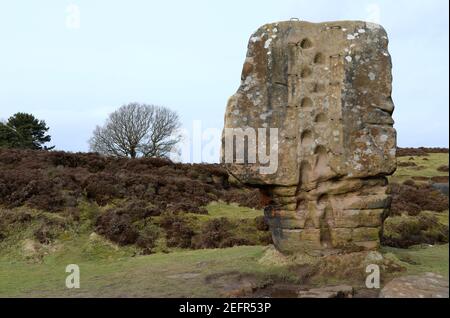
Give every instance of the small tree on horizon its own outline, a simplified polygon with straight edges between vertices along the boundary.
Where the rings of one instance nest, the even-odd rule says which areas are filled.
[[[176,134],[181,125],[177,113],[165,107],[153,105],[131,103],[122,106],[116,111],[110,114],[106,122],[103,126],[97,126],[94,131],[92,137],[89,142],[91,151],[111,156],[137,158],[138,157],[167,157],[170,152],[176,144],[180,141],[180,136]]]
[[[0,122],[0,148],[14,148],[40,150],[42,149],[46,150],[50,150],[55,147],[48,147],[43,145],[51,141],[51,136],[47,134],[49,127],[46,125],[45,121],[37,119],[34,115],[20,112],[12,116],[4,123]]]

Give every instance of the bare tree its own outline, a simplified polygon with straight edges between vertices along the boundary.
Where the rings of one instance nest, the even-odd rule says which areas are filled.
[[[104,126],[97,126],[90,141],[90,147],[91,151],[97,152],[107,155],[136,158],[137,157],[166,157],[175,145],[180,141],[180,137],[177,133],[180,126],[180,122],[177,113],[167,108],[160,106],[133,103],[121,106],[117,111],[110,114]]]

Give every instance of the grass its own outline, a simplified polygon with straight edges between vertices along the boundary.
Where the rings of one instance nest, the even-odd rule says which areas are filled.
[[[443,224],[448,226],[449,224],[449,212],[447,209],[447,211],[439,213],[435,212],[428,212],[431,213],[438,219],[439,223]]]
[[[264,216],[263,211],[239,206],[236,204],[228,204],[221,202],[214,202],[207,205],[208,215],[204,216],[207,218],[219,218],[224,217],[232,220],[253,219],[259,216]]]
[[[38,221],[19,229],[15,229],[7,238],[0,242],[0,297],[192,297],[224,297],[224,291],[239,287],[239,276],[249,276],[259,284],[263,284],[275,277],[284,280],[295,280],[295,276],[282,266],[261,264],[257,261],[263,256],[266,246],[246,246],[224,249],[192,250],[170,249],[170,253],[158,253],[146,256],[140,256],[137,247],[120,247],[92,232],[92,218],[100,212],[96,206],[88,205],[81,205],[83,222],[78,228],[70,229],[60,234],[55,242],[49,245],[40,244],[33,239],[33,232],[39,226]],[[208,205],[209,215],[188,215],[187,217],[199,226],[208,220],[225,217],[236,225],[232,232],[256,239],[259,233],[252,224],[255,217],[263,215],[262,211],[227,204],[219,202]],[[65,288],[66,268],[70,264],[80,265],[81,277],[81,290],[70,290]],[[57,216],[49,213],[48,218]],[[26,249],[27,244],[32,246]]]
[[[230,222],[231,226],[229,230],[230,236],[245,239],[249,245],[259,245],[263,242],[267,241],[267,236],[271,236],[269,232],[258,230],[255,223],[255,219],[264,215],[264,212],[261,210],[242,207],[236,204],[227,204],[223,202],[213,202],[206,206],[208,211],[208,215],[190,214],[186,214],[189,220],[195,230],[199,232],[207,222],[216,219],[226,218]]]
[[[411,179],[411,177],[425,177],[429,178],[437,176],[448,176],[448,172],[441,172],[437,170],[441,166],[449,164],[449,154],[445,153],[432,153],[428,156],[400,157],[398,159],[398,163],[407,162],[413,162],[418,166],[408,167],[404,167],[398,166],[397,170],[393,176],[389,177],[390,182],[402,183],[406,180]]]
[[[430,246],[414,246],[407,249],[403,249],[387,247],[382,247],[382,252],[388,256],[392,256],[400,261],[402,265],[406,267],[408,274],[419,274],[427,272],[432,272],[440,274],[449,278],[449,244]],[[437,170],[441,166],[449,164],[449,154],[445,153],[438,153],[434,154],[430,153],[429,156],[398,157],[398,163],[405,162],[412,162],[421,168],[413,167],[398,167],[396,172],[393,176],[389,177],[390,182],[394,182],[401,183],[413,177],[424,177],[429,178],[437,176],[448,176],[448,172],[441,172]],[[449,225],[449,212],[447,211],[440,213],[426,211],[426,213],[431,213],[438,219],[440,224]]]
[[[239,287],[232,285],[240,282],[231,280],[229,284],[221,282],[220,277],[227,277],[234,273],[251,276],[263,285],[274,277],[287,280],[296,278],[285,267],[261,265],[258,261],[264,253],[265,248],[260,246],[252,247],[238,247],[226,249],[196,250],[180,251],[167,254],[155,254],[147,256],[129,257],[119,257],[113,260],[107,260],[102,257],[82,262],[78,256],[80,250],[72,255],[74,247],[45,258],[42,264],[28,264],[24,262],[10,262],[4,259],[0,260],[0,297],[11,297],[15,296],[28,297],[224,297],[223,291]],[[72,263],[79,264],[81,275],[81,288],[68,290],[65,286],[65,266]]]
[[[392,255],[400,261],[402,265],[406,267],[407,271],[407,274],[421,274],[427,272],[431,272],[436,273],[448,278],[449,276],[449,244],[444,245],[426,246],[415,246],[408,249],[402,249],[387,247],[382,247],[382,252],[388,255]]]
[[[289,270],[289,266],[275,265],[259,261],[264,257],[266,248],[259,246],[244,246],[225,249],[192,250],[176,251],[169,254],[160,253],[147,256],[139,256],[131,257],[131,250],[116,247],[97,238],[82,236],[73,241],[67,241],[55,252],[44,257],[41,263],[12,260],[7,257],[0,257],[0,297],[184,297],[225,297],[224,292],[240,288],[240,278],[250,277],[258,285],[262,286],[274,280],[294,283],[296,280],[296,273]],[[448,245],[439,246],[417,246],[407,249],[400,249],[384,247],[382,251],[385,257],[393,258],[408,270],[400,275],[434,272],[448,277],[448,264],[449,260]],[[79,264],[81,275],[81,289],[69,289],[64,287],[66,275],[65,268],[69,264]],[[90,244],[93,253],[86,257],[86,249]]]

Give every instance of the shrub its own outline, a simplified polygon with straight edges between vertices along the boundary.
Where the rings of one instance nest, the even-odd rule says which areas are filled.
[[[160,223],[161,227],[165,229],[166,233],[166,238],[167,246],[169,247],[190,248],[192,243],[192,238],[195,234],[195,233],[191,225],[185,217],[171,213],[166,213],[161,216]]]
[[[121,245],[127,245],[136,243],[139,236],[139,234],[135,226],[132,224],[130,216],[126,214],[120,214],[114,211],[111,211],[104,214],[99,217],[96,223],[96,232]]]
[[[42,244],[49,244],[53,242],[61,233],[69,227],[69,223],[66,219],[56,216],[50,214],[46,214],[42,213],[44,214],[39,214],[35,216],[35,220],[38,221],[38,227],[33,231],[34,238],[38,240]]]
[[[431,178],[431,181],[434,183],[449,183],[449,176],[435,176]]]
[[[422,147],[418,148],[397,148],[397,157],[408,156],[428,156],[429,153],[448,153],[450,149],[446,148],[429,148]]]
[[[214,201],[223,201],[253,208],[262,208],[264,204],[259,190],[250,188],[236,182],[229,184],[227,171],[219,164],[186,164],[174,163],[167,159],[149,158],[135,159],[111,158],[92,153],[69,153],[57,151],[6,150],[0,148],[0,205],[10,208],[25,206],[48,212],[58,213],[70,223],[74,222],[83,225],[78,230],[85,231],[94,228],[97,233],[120,245],[135,244],[143,249],[144,253],[150,253],[154,247],[155,241],[166,238],[167,246],[187,248],[192,246],[197,229],[191,218],[184,217],[184,213],[207,214],[206,205]],[[214,229],[214,221],[205,228],[199,229],[207,243],[198,243],[200,247],[212,246],[216,247],[258,243],[258,229],[263,230],[266,226],[262,219],[250,220],[251,224],[228,224],[224,221]],[[35,237],[43,242],[51,242],[58,234],[58,226],[44,224],[34,230]],[[9,225],[2,225],[7,221],[0,219],[1,233],[4,234]],[[152,225],[160,221],[162,229],[156,234]],[[221,239],[214,244],[209,237],[219,235]],[[99,206],[112,206],[101,214]],[[236,234],[234,229],[240,227],[246,234]],[[15,209],[10,215],[18,215]],[[156,222],[158,216],[162,219]]]
[[[242,206],[258,209],[264,208],[261,192],[257,189],[242,189],[236,188],[238,189],[232,189],[223,194],[222,200],[228,203],[237,203]]]
[[[447,165],[443,165],[439,167],[436,169],[440,172],[449,172],[449,166]]]
[[[144,221],[151,216],[159,215],[160,211],[142,200],[135,201],[127,201],[120,206],[115,208],[109,209],[99,216],[95,223],[96,227],[96,232],[105,236],[112,241],[122,245],[134,244],[141,238],[141,245],[145,245],[147,244],[142,242],[149,242],[148,232],[140,231],[137,223]]]
[[[159,228],[153,225],[149,225],[139,232],[139,236],[136,242],[137,246],[143,249],[143,253],[146,254],[151,254],[153,249],[156,245],[156,242],[160,234]]]
[[[266,218],[263,216],[258,216],[260,217],[256,217],[255,220],[256,229],[259,231],[267,231],[269,230],[269,226],[267,222],[266,223]]]
[[[171,212],[185,212],[205,214],[206,210],[202,207],[213,201],[223,201],[253,208],[263,208],[258,189],[251,189],[241,185],[228,183],[228,173],[218,164],[176,164],[167,159],[149,158],[136,159],[110,158],[90,153],[74,153],[0,149],[0,199],[0,203],[12,207],[27,205],[34,208],[57,212],[62,211],[68,206],[75,207],[78,202],[87,199],[103,206],[119,199],[148,201],[161,210],[167,209]]]
[[[399,162],[398,165],[400,167],[417,167],[417,164],[413,162]]]
[[[114,176],[110,174],[106,173],[101,173],[99,174],[90,176],[84,183],[84,188],[87,198],[93,200],[100,205],[105,205],[109,202],[116,198],[124,198],[120,190],[120,184],[118,179]]]
[[[197,235],[193,244],[193,248],[201,249],[202,248],[210,248],[229,247],[232,240],[230,232],[232,225],[228,219],[224,218],[210,220],[203,225],[200,231],[199,235]],[[228,242],[227,244],[224,242]]]
[[[45,225],[41,225],[39,228],[34,231],[34,238],[38,240],[41,244],[48,244],[52,242],[57,236],[57,232],[52,228],[49,226]]]
[[[251,245],[255,245],[247,238],[235,237],[229,237],[222,240],[219,245],[220,248],[225,248],[237,246]]]
[[[406,212],[410,215],[417,215],[419,212],[424,210],[440,212],[444,211],[448,209],[448,197],[438,191],[428,184],[417,184],[411,180],[407,180],[403,184],[391,183],[391,193],[393,199],[391,209],[391,215],[400,215],[404,212]]]
[[[384,232],[382,238],[382,244],[393,247],[406,248],[414,245],[425,244],[448,243],[448,226],[440,223],[438,219],[434,215],[429,212],[422,212],[416,216],[409,216],[405,215],[388,218],[385,223],[384,228]]]

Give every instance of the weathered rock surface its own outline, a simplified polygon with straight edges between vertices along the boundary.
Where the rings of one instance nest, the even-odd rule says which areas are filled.
[[[275,245],[282,253],[320,251],[348,245],[357,245],[367,249],[377,248],[379,242],[379,233],[391,204],[386,177],[396,170],[396,133],[391,115],[394,109],[391,93],[391,59],[387,49],[388,39],[385,30],[379,25],[356,21],[343,21],[317,24],[297,21],[289,21],[264,25],[251,36],[242,73],[241,86],[228,102],[225,118],[222,158],[231,174],[242,182],[262,188],[272,202],[265,212],[270,224]],[[227,159],[227,130],[231,129],[253,128],[258,139],[257,147],[271,150],[278,149],[277,168],[274,173],[261,173],[268,164],[259,156],[255,163],[250,155],[239,161],[234,153],[231,162]],[[243,141],[232,145],[236,153],[240,147],[247,151],[254,145]],[[264,133],[268,134],[269,128],[277,128],[277,146]]]
[[[380,298],[449,298],[449,280],[440,275],[432,273],[426,273],[419,276],[407,276],[396,278],[387,284],[380,292]]]

